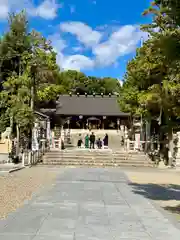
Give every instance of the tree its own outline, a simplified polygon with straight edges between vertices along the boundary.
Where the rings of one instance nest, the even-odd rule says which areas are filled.
[[[131,112],[133,116],[143,114],[145,118],[152,117],[160,120],[161,129],[164,129],[168,134],[169,143],[172,147],[172,129],[174,126],[174,120],[180,116],[179,96],[179,88],[180,80],[179,76],[180,52],[179,44],[180,36],[179,28],[176,22],[169,14],[166,8],[160,4],[153,3],[152,6],[143,14],[153,13],[153,20],[151,24],[145,25],[142,26],[142,30],[147,31],[150,37],[141,48],[138,49],[135,57],[128,65],[124,80],[125,84],[123,86],[120,100],[120,104],[123,110]],[[174,54],[173,48],[176,47],[177,54]]]
[[[60,70],[56,63],[56,55],[53,51],[49,42],[33,29],[32,33],[28,31],[28,24],[25,13],[22,12],[16,15],[12,14],[9,18],[9,32],[6,33],[2,39],[0,44],[1,60],[1,85],[0,100],[1,122],[4,128],[10,124],[12,127],[15,131],[18,141],[16,153],[18,154],[19,150],[19,139],[20,133],[24,133],[29,134],[33,126],[34,114],[34,107],[40,98],[47,97],[47,91],[50,96],[48,98],[54,97],[58,89],[56,85],[56,79]],[[51,86],[51,95],[49,89],[49,83]],[[7,120],[7,116],[9,116],[9,121]],[[13,120],[13,124],[9,123]],[[16,126],[16,129],[12,126]]]
[[[163,9],[163,12],[165,12],[167,16],[171,18],[174,23],[179,26],[180,26],[180,2],[177,0],[155,0],[153,3],[153,5],[155,5],[162,8],[160,9]]]
[[[21,55],[26,51],[28,53],[31,47],[30,44],[30,40],[28,34],[28,24],[25,13],[21,11],[21,13],[16,15],[12,13],[9,17],[9,30],[2,38],[0,42],[0,59],[1,79],[1,83],[6,80],[6,78],[10,76],[13,72],[17,72],[15,73],[19,74],[21,70]]]
[[[104,93],[102,94],[108,95],[106,94],[112,93],[112,94],[116,92],[118,93],[120,89],[120,84],[118,80],[118,79],[106,77],[107,78],[99,78],[91,76],[86,76],[84,73],[75,71],[76,70],[70,70],[60,73],[58,80],[58,85],[64,86],[65,91],[63,92],[70,92],[74,94],[78,93],[80,94],[84,94],[86,93],[90,95],[94,93],[99,94]]]
[[[26,134],[29,134],[29,130],[28,132],[27,129],[31,129],[33,125],[33,112],[29,104],[30,100],[30,93],[29,88],[30,82],[31,80],[26,72],[24,72],[23,75],[17,76],[19,75],[13,74],[15,75],[10,77],[4,82],[3,87],[4,89],[1,94],[4,98],[4,105],[5,113],[4,111],[5,117],[9,115],[10,119],[12,119],[13,123],[16,127],[16,135],[17,139],[16,154],[17,156],[19,154],[20,134],[24,132],[26,132]]]

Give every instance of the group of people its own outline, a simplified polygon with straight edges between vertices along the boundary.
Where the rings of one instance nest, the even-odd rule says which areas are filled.
[[[102,141],[99,137],[96,141],[96,137],[94,133],[92,132],[90,136],[87,134],[85,137],[84,142],[85,148],[95,149],[95,144],[99,150],[100,149],[104,146],[104,147],[108,147],[108,135],[107,133],[103,139]],[[83,143],[83,140],[81,134],[79,134],[79,138],[77,144],[78,148],[82,148],[81,147]]]

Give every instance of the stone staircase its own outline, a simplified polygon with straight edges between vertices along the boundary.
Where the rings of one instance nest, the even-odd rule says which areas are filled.
[[[142,153],[138,153],[134,152],[129,153],[121,151],[113,151],[109,149],[105,150],[100,150],[76,149],[68,150],[70,149],[62,151],[51,151],[47,153],[43,156],[43,160],[41,164],[46,165],[51,165],[72,166],[79,166],[100,167],[119,167],[123,166],[146,167],[150,167],[154,165],[150,162],[150,161],[147,156]]]

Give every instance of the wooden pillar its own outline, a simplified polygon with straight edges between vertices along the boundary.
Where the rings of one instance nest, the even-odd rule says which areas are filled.
[[[102,127],[101,127],[104,131],[104,119],[102,119]]]
[[[119,132],[120,123],[120,119],[118,117],[117,119],[117,129]]]
[[[104,123],[106,119],[106,116],[103,116],[102,123],[102,129],[104,129]]]

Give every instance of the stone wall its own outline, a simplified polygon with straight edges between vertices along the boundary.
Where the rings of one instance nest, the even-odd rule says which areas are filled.
[[[12,144],[11,140],[7,139],[3,140],[5,141],[0,141],[0,153],[2,154],[6,154],[10,152],[11,152]]]
[[[0,153],[0,163],[4,163],[9,161],[8,160],[9,154],[8,153],[4,154],[6,153]]]

